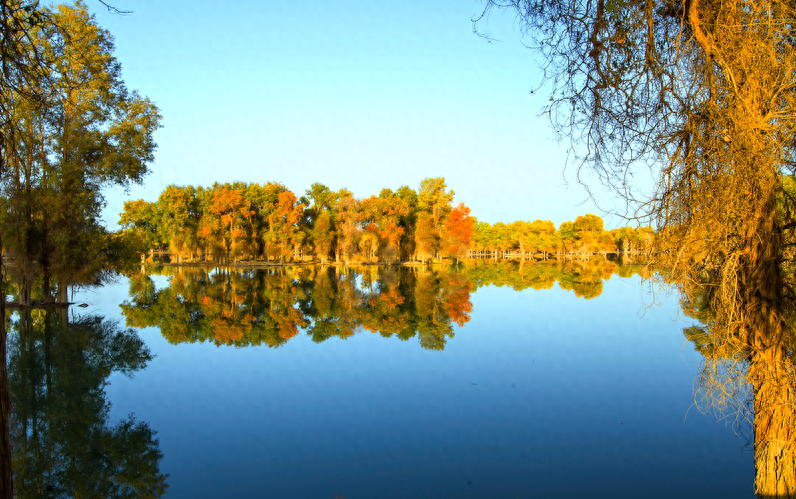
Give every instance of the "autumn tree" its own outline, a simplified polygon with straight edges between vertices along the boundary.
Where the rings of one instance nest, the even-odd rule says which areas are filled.
[[[472,242],[473,248],[479,251],[484,251],[490,248],[492,239],[491,232],[491,224],[476,219],[475,221]]]
[[[381,256],[388,260],[396,260],[399,254],[401,241],[405,231],[401,219],[409,214],[409,206],[402,198],[396,195],[389,189],[383,189],[378,197],[372,196],[362,201],[361,207],[365,232],[362,236],[366,243],[375,246]],[[368,235],[369,231],[373,233],[375,239]]]
[[[337,194],[333,192],[325,185],[314,182],[305,194],[310,202],[304,214],[309,218],[309,223],[315,254],[324,264],[336,245],[335,214],[337,202]]]
[[[469,248],[475,223],[475,219],[469,215],[471,210],[462,203],[451,210],[445,223],[443,232],[445,236],[444,255],[458,258],[464,256]]]
[[[338,207],[336,221],[337,234],[336,262],[343,256],[347,265],[359,247],[359,241],[362,234],[362,228],[360,224],[362,216],[360,205],[360,201],[355,198],[351,192],[345,189],[341,189],[338,193]]]
[[[284,263],[285,257],[291,255],[294,247],[297,243],[302,234],[298,224],[302,216],[304,205],[298,202],[296,195],[289,191],[284,191],[279,194],[276,206],[269,217],[269,231],[270,241],[279,248],[279,254],[281,262]]]
[[[226,254],[236,260],[245,250],[246,240],[246,233],[243,227],[247,222],[251,226],[250,220],[255,214],[250,205],[243,196],[242,190],[233,186],[219,186],[214,191],[208,209],[208,213],[216,217],[221,228],[221,240]]]
[[[576,232],[574,228],[574,224],[570,221],[567,221],[560,224],[558,231],[558,240],[557,247],[558,251],[563,251],[566,255],[574,251],[576,239]]]
[[[531,235],[529,242],[529,246],[536,252],[542,254],[542,259],[546,261],[548,253],[555,252],[556,242],[556,231],[555,226],[550,220],[544,221],[538,219],[531,223],[528,229]]]
[[[441,239],[445,221],[450,212],[454,194],[453,190],[448,192],[444,177],[437,178],[427,178],[422,181],[418,192],[417,205],[418,213],[417,218],[416,241],[419,252],[425,255],[437,257],[441,246]]]
[[[793,293],[783,276],[793,263],[783,260],[783,233],[795,226],[793,200],[783,188],[783,178],[795,172],[793,131],[796,123],[796,48],[793,42],[796,7],[791,1],[692,0],[687,2],[548,0],[488,0],[487,8],[507,8],[518,14],[529,44],[537,48],[552,86],[549,111],[560,134],[571,138],[574,152],[616,193],[626,199],[665,236],[659,252],[677,278],[707,283],[694,274],[713,275],[708,281],[722,290],[713,296],[717,313],[714,327],[744,339],[765,355],[755,356],[757,360],[780,364],[778,345],[793,322],[789,319]],[[756,487],[761,496],[793,497],[796,493],[796,477],[758,472]],[[639,169],[650,169],[657,180],[655,191],[649,196],[639,193],[631,180]],[[768,444],[756,441],[755,452],[767,452]],[[783,440],[771,434],[771,445]],[[789,208],[778,210],[778,199]]]
[[[418,197],[416,191],[406,186],[402,186],[395,192],[395,196],[400,199],[407,208],[407,213],[399,218],[399,224],[403,229],[400,245],[400,259],[404,261],[410,260],[414,256],[416,243],[415,240],[415,232],[417,221],[417,209]]]
[[[251,251],[255,258],[262,256],[266,251],[267,242],[266,240],[269,230],[270,217],[278,204],[279,195],[288,189],[285,186],[279,183],[268,182],[263,185],[257,184],[249,184],[244,189],[244,198],[250,205],[255,214],[251,218],[245,217],[248,227],[248,235],[250,239]]]
[[[578,216],[573,224],[574,238],[576,242],[576,247],[584,257],[588,258],[590,254],[600,251],[600,237],[602,234],[604,225],[602,220],[599,216],[592,214],[588,214],[583,216]]]

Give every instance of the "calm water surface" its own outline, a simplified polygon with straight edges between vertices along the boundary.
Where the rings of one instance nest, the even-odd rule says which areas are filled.
[[[471,269],[467,274],[366,268],[344,272],[298,269],[240,273],[230,271],[183,269],[182,273],[134,277],[75,297],[90,306],[68,311],[71,324],[97,316],[131,325],[153,358],[140,367],[111,367],[104,390],[109,428],[133,419],[157,434],[131,452],[162,452],[158,471],[166,476],[168,498],[258,497],[312,498],[440,497],[753,497],[754,467],[750,443],[731,425],[694,407],[694,384],[701,358],[682,331],[695,322],[679,312],[678,296],[659,291],[653,297],[632,271],[609,272],[617,269],[528,271],[521,273],[514,267],[496,271]],[[21,335],[10,353],[11,371],[25,349]]]

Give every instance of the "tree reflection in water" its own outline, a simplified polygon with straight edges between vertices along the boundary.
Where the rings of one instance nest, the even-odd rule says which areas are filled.
[[[761,342],[723,324],[727,319],[717,305],[714,294],[721,291],[710,282],[694,280],[680,285],[682,308],[687,315],[700,321],[702,325],[686,328],[683,332],[705,359],[695,385],[696,402],[701,411],[714,413],[718,417],[732,423],[736,430],[753,444],[756,476],[755,483],[758,497],[768,499],[796,496],[796,420],[794,413],[796,406],[796,338],[792,327],[782,328],[781,336]]]
[[[454,335],[453,324],[462,325],[468,321],[471,308],[469,297],[470,284],[465,275],[439,270],[415,271],[397,268],[367,266],[359,268],[309,267],[236,272],[228,269],[178,268],[174,273],[169,287],[156,291],[149,275],[131,276],[131,300],[121,306],[128,325],[136,327],[157,326],[170,343],[193,342],[212,342],[219,345],[279,347],[297,335],[301,327],[317,343],[333,337],[346,339],[363,330],[407,340],[416,336],[424,348],[443,350],[447,340]]]
[[[441,351],[454,335],[454,325],[461,327],[469,321],[472,310],[470,293],[484,285],[509,286],[515,289],[550,289],[557,281],[561,288],[587,299],[601,295],[603,282],[615,272],[628,277],[642,267],[621,267],[610,261],[546,263],[472,261],[459,270],[435,268],[427,269],[376,266],[275,268],[258,270],[241,270],[180,267],[162,269],[163,274],[171,276],[171,284],[157,291],[150,276],[142,274],[130,276],[130,300],[121,306],[128,326],[141,327],[157,326],[170,343],[209,342],[219,345],[280,347],[303,330],[317,343],[334,337],[346,339],[363,330],[402,340],[416,338],[423,348]]]
[[[157,326],[170,343],[203,342],[241,347],[260,344],[278,348],[302,331],[316,343],[335,337],[346,339],[362,331],[408,340],[414,337],[423,348],[442,350],[458,326],[466,325],[472,313],[471,293],[484,286],[507,286],[517,290],[561,288],[587,300],[601,294],[604,282],[614,274],[627,278],[637,272],[649,278],[649,270],[639,266],[622,266],[608,261],[539,263],[475,261],[458,270],[366,266],[354,268],[310,267],[236,271],[228,269],[181,268],[162,271],[172,279],[169,286],[158,290],[148,275],[130,276],[130,301],[121,306],[129,327]],[[111,449],[122,441],[136,449],[123,464],[104,464],[94,471],[96,484],[107,475],[117,491],[127,486],[127,475],[145,477],[151,491],[164,490],[164,478],[157,474],[158,448],[149,428],[132,420],[106,430],[107,406],[98,394],[106,377],[113,370],[131,372],[148,361],[148,352],[131,332],[110,334],[101,320],[84,320],[71,326],[78,332],[69,337],[59,336],[55,325],[43,327],[41,318],[23,316],[15,327],[38,332],[32,335],[19,333],[10,347],[12,385],[16,398],[16,437],[23,436],[22,452],[15,455],[16,474],[22,490],[39,490],[51,480],[67,491],[74,472],[89,461],[87,448]],[[754,444],[757,494],[762,498],[791,497],[796,489],[796,444],[794,412],[796,382],[794,356],[796,342],[791,328],[783,328],[783,336],[762,342],[726,326],[727,317],[715,309],[715,285],[697,279],[679,285],[684,313],[702,323],[683,331],[705,360],[694,387],[698,408],[729,421]],[[97,429],[72,437],[66,426],[80,420]],[[48,416],[55,406],[72,407],[75,414]],[[83,358],[83,368],[69,367],[65,360],[70,356]],[[37,456],[54,455],[56,464],[44,464]],[[60,316],[49,320],[65,325]]]
[[[66,309],[51,310],[23,310],[13,317],[8,347],[9,379],[12,396],[12,432],[15,497],[155,498],[166,492],[166,477],[158,471],[162,456],[154,430],[131,416],[114,424],[109,417],[110,404],[106,401],[104,388],[110,375],[117,372],[130,376],[145,367],[152,358],[149,350],[133,330],[120,328],[115,323],[96,316],[80,317],[69,321]]]

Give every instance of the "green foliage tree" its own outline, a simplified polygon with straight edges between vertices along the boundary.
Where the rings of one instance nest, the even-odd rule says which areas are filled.
[[[53,25],[44,27],[40,42],[51,71],[46,106],[48,110],[53,164],[43,165],[42,186],[47,203],[48,221],[45,225],[46,237],[54,242],[46,246],[51,252],[46,258],[45,273],[50,269],[59,281],[59,301],[66,302],[66,288],[69,283],[79,279],[94,252],[88,250],[99,229],[99,212],[104,202],[100,191],[104,186],[115,185],[125,186],[141,181],[148,171],[147,164],[153,160],[155,147],[153,133],[159,126],[160,117],[156,107],[147,99],[127,90],[120,76],[120,66],[112,54],[114,48],[111,35],[98,26],[83,4],[77,2],[74,7],[59,5],[52,10]]]
[[[39,97],[34,101],[19,99],[15,101],[18,127],[27,133],[14,135],[14,151],[25,151],[24,157],[12,157],[13,174],[5,177],[3,186],[6,203],[4,230],[13,244],[8,247],[26,281],[32,281],[39,272],[44,278],[45,295],[49,295],[51,278],[58,281],[57,301],[65,303],[67,286],[73,282],[90,282],[108,254],[97,244],[108,239],[106,231],[98,222],[100,210],[104,204],[102,189],[109,185],[125,186],[142,181],[155,150],[153,134],[158,127],[160,118],[156,107],[147,99],[127,90],[120,76],[120,65],[113,56],[112,36],[98,26],[83,4],[78,2],[73,6],[61,5],[39,11],[48,21],[28,28],[28,51],[39,58],[41,74],[34,86]]]
[[[167,242],[172,251],[181,259],[186,254],[192,257],[194,251],[198,246],[198,225],[199,219],[198,204],[194,187],[181,187],[170,185],[160,195],[156,204],[159,217],[158,229],[160,230],[160,240]]]
[[[120,215],[119,225],[126,231],[134,234],[139,239],[141,247],[139,253],[143,263],[146,256],[146,251],[154,247],[160,243],[158,232],[160,225],[158,218],[159,212],[155,204],[140,199],[133,201],[125,201],[123,206],[125,210]]]

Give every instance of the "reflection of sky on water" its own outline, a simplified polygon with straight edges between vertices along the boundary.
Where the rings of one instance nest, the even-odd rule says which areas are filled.
[[[219,347],[203,343],[171,345],[153,328],[140,333],[157,358],[131,380],[116,375],[107,390],[116,417],[133,412],[159,433],[163,473],[169,473],[170,497],[381,497],[753,497],[753,455],[732,429],[693,408],[693,382],[698,356],[684,339],[676,296],[658,296],[659,303],[645,311],[638,286],[640,278],[621,279],[614,275],[599,297],[586,301],[558,288],[542,291],[487,287],[472,294],[472,319],[448,341],[443,352],[421,349],[416,337],[405,342],[364,331],[345,341],[335,337],[317,345],[301,334],[278,349]],[[84,298],[109,316],[118,316],[118,303],[126,297],[126,282]]]

